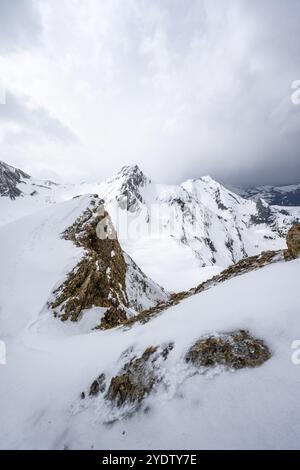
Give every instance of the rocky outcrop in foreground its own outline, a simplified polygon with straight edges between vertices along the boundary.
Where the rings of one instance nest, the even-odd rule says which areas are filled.
[[[300,257],[300,224],[295,224],[289,231],[287,235],[287,240],[288,250],[290,254],[293,258],[297,258]]]
[[[168,367],[168,359],[176,345],[170,343],[160,346],[150,346],[140,355],[133,355],[131,350],[125,352],[122,357],[127,361],[120,370],[118,374],[108,380],[103,372],[91,385],[88,393],[83,392],[80,397],[84,399],[88,396],[92,398],[98,397],[103,399],[110,408],[122,409],[121,417],[127,417],[138,411],[143,403],[149,396],[157,391],[160,385],[167,389],[169,385],[166,371]],[[247,331],[241,330],[230,333],[216,334],[206,336],[201,338],[189,348],[187,353],[176,366],[177,373],[181,374],[180,383],[197,373],[204,374],[210,369],[219,367],[219,372],[229,370],[235,370],[258,367],[271,358],[271,353],[267,345],[261,340],[254,337]]]
[[[261,365],[272,356],[266,344],[261,340],[254,338],[247,331],[241,330],[228,334],[214,335],[203,338],[196,342],[189,350],[185,357],[185,362],[192,364],[196,367],[213,367],[217,365],[221,365],[231,369],[253,368]]]

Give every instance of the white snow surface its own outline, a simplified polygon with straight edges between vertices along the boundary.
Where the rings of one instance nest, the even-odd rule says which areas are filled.
[[[57,320],[38,313],[43,297],[39,292],[45,291],[52,274],[41,276],[39,272],[30,272],[30,285],[38,287],[37,300],[33,302],[28,297],[18,302],[7,293],[3,297],[10,314],[2,317],[1,327],[7,346],[7,366],[0,366],[0,410],[1,420],[0,449],[125,449],[129,448],[158,449],[221,449],[294,449],[299,448],[300,426],[300,367],[292,363],[292,343],[300,338],[299,317],[300,299],[298,289],[300,269],[300,259],[289,263],[281,262],[233,279],[188,299],[164,312],[145,325],[137,325],[126,331],[120,328],[111,331],[82,333]],[[148,400],[149,410],[146,415],[141,411],[129,419],[119,419],[110,425],[104,423],[119,416],[105,402],[102,396],[82,401],[79,396],[104,371],[110,379],[123,365],[121,354],[130,347],[141,353],[149,346],[164,344],[173,341],[175,346],[164,366],[165,381]],[[232,372],[216,369],[207,374],[195,375],[183,360],[184,354],[196,339],[206,334],[232,331],[240,328],[249,329],[252,334],[266,341],[272,352],[272,358],[261,367]],[[24,282],[22,289],[17,279],[20,297],[29,285]],[[11,289],[17,287],[11,277]]]

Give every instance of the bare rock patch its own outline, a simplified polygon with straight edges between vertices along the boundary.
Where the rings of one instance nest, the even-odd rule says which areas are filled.
[[[271,353],[267,345],[260,339],[254,338],[248,331],[240,330],[232,333],[208,336],[200,339],[190,348],[185,357],[185,361],[197,367],[212,367],[220,365],[233,369],[254,368],[259,366],[271,358]]]

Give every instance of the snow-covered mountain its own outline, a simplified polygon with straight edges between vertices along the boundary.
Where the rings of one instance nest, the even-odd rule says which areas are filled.
[[[177,186],[157,184],[150,181],[137,166],[123,168],[117,176],[102,183],[96,192],[105,200],[116,226],[121,227],[118,231],[121,241],[132,256],[144,269],[145,257],[149,259],[159,251],[162,265],[168,266],[168,251],[165,247],[166,244],[173,245],[178,259],[181,255],[203,267],[219,266],[224,267],[244,257],[254,255],[269,249],[279,249],[285,247],[285,236],[291,225],[300,218],[300,208],[278,208],[269,206],[266,202],[260,199],[256,202],[245,199],[227,189],[208,176],[195,180],[189,180]],[[127,209],[130,215],[123,234],[122,215]],[[128,200],[128,192],[124,187],[134,188]]]
[[[181,296],[171,305],[146,323],[140,322],[106,331],[90,331],[104,312],[100,307],[89,308],[78,322],[63,322],[54,316],[45,303],[55,284],[59,285],[82,258],[82,250],[63,235],[81,218],[93,199],[88,196],[55,205],[0,229],[1,264],[0,277],[0,338],[6,342],[7,356],[6,365],[0,365],[1,449],[126,449],[130,448],[155,449],[161,448],[176,449],[262,449],[298,449],[300,436],[299,376],[297,372],[297,350],[293,349],[299,332],[299,315],[300,299],[298,293],[300,259],[285,261],[283,256],[272,253],[230,268],[227,277],[219,277],[220,283],[211,283],[207,289],[197,289],[187,297]],[[297,228],[297,245],[299,250],[299,228]]]
[[[0,162],[0,196],[5,196],[14,199],[22,194],[20,187],[22,184],[26,184],[26,180],[30,180],[30,176],[20,170],[10,166],[1,161]]]
[[[116,175],[100,183],[88,183],[68,185],[56,185],[49,182],[45,183],[28,178],[16,187],[23,192],[13,202],[7,198],[0,198],[0,225],[40,209],[69,199],[75,196],[89,193],[96,194],[105,201],[106,207],[117,230],[121,245],[124,249],[146,274],[169,290],[180,290],[192,287],[214,273],[244,257],[254,255],[266,250],[275,250],[285,247],[285,235],[292,224],[300,219],[300,208],[288,207],[272,207],[262,199],[253,200],[244,198],[223,186],[209,177],[186,181],[179,185],[167,185],[154,183],[136,166],[126,166]],[[200,274],[200,267],[206,267],[206,274]]]
[[[50,190],[50,189],[57,184],[53,183],[55,182],[38,180],[34,179],[30,176],[21,170],[11,166],[1,161],[0,162],[0,196],[7,197],[13,200],[19,197],[23,197],[27,195],[31,196],[35,196],[42,190],[43,194]]]
[[[136,166],[123,168],[116,176],[98,184],[67,185],[43,184],[5,165],[5,189],[0,199],[0,347],[6,345],[6,361],[0,356],[0,449],[113,449],[144,448],[194,449],[299,448],[300,431],[299,376],[296,368],[299,361],[299,322],[300,224],[292,226],[299,216],[299,208],[274,208],[261,199],[254,201],[245,199],[207,177],[172,186],[153,183]]]
[[[293,184],[295,185],[277,186],[269,186],[271,185],[246,188],[236,187],[232,189],[244,198],[253,200],[264,199],[267,203],[271,205],[284,206],[300,206],[300,184]]]

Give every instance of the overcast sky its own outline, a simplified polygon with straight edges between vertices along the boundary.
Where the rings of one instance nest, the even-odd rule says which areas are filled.
[[[208,174],[221,181],[244,185],[259,184],[282,184],[300,182],[300,105],[291,103],[292,83],[300,78],[300,0],[0,0],[0,80],[6,91],[6,104],[0,104],[0,159],[19,167],[38,177],[67,180],[100,180],[118,171],[123,165],[136,163],[154,180],[162,182],[178,182]]]

